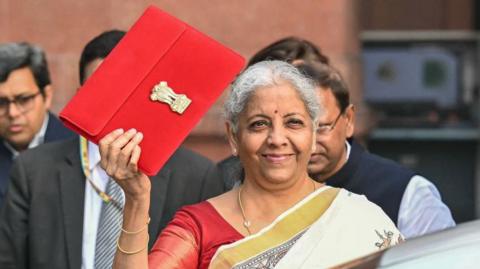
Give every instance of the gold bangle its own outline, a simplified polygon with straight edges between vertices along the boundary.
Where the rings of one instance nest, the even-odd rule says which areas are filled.
[[[136,254],[146,249],[148,245],[149,240],[149,236],[147,233],[147,241],[145,245],[145,246],[138,250],[132,251],[127,251],[121,248],[120,244],[119,242],[120,238],[117,239],[117,249],[122,253],[127,255],[131,255]]]
[[[149,217],[147,222],[146,225],[139,230],[137,231],[129,231],[125,230],[122,226],[121,228],[121,231],[126,234],[137,234],[143,231],[148,228],[148,226],[150,222],[150,217]]]

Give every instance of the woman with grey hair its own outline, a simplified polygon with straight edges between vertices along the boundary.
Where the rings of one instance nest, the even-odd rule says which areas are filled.
[[[304,76],[292,65],[279,61],[270,61],[255,64],[242,73],[234,84],[232,91],[225,104],[226,129],[233,154],[238,155],[245,169],[245,178],[243,183],[228,192],[198,204],[183,207],[160,235],[147,259],[146,243],[148,239],[147,227],[148,219],[150,182],[147,176],[138,170],[136,165],[140,152],[139,145],[143,134],[130,131],[125,133],[113,132],[100,140],[101,165],[125,191],[124,219],[113,268],[280,268],[327,267],[396,243],[401,236],[389,218],[377,207],[364,198],[341,189],[332,188],[312,180],[307,173],[307,165],[315,145],[316,119],[321,110],[317,101],[313,82]]]

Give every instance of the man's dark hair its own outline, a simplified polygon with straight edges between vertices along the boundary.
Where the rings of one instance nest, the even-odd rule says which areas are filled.
[[[311,42],[297,37],[288,37],[277,41],[269,45],[258,52],[253,56],[251,58],[248,64],[248,66],[252,65],[258,62],[268,60],[277,60],[286,61],[290,63],[294,62],[295,60],[310,61],[317,61],[321,62],[325,64],[329,64],[329,60],[328,57],[321,53],[321,50]]]
[[[305,62],[298,65],[297,64],[297,68],[303,73],[314,80],[317,85],[324,90],[330,89],[336,98],[337,104],[341,112],[345,112],[346,108],[350,105],[350,99],[349,94],[348,87],[346,83],[339,72],[331,66],[317,62]]]
[[[107,57],[107,56],[125,35],[125,31],[115,30],[111,30],[102,33],[94,38],[86,45],[81,54],[79,65],[79,73],[80,83],[82,86],[86,78],[85,77],[85,69],[88,64],[96,59],[103,59]]]
[[[51,83],[47,64],[45,54],[41,48],[25,42],[18,43],[10,43],[0,44],[0,82],[5,82],[12,71],[26,67],[30,68],[33,74],[36,83],[39,88],[41,94],[44,95],[45,91],[44,87]]]

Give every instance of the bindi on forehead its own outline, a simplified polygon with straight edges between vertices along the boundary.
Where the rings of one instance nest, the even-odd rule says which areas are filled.
[[[275,110],[274,113],[277,114],[278,114],[278,110]]]

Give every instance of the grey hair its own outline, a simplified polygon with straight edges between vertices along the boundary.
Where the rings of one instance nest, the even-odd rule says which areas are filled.
[[[43,95],[44,87],[50,84],[50,77],[46,60],[45,54],[41,48],[25,42],[21,42],[19,43],[8,43],[0,44],[0,82],[6,81],[10,73],[20,68],[29,67],[33,74],[37,85]]]
[[[304,75],[295,67],[287,62],[274,60],[276,61],[265,61],[259,62],[251,66],[247,69],[237,78],[232,87],[232,90],[224,105],[224,116],[231,126],[233,134],[238,131],[238,121],[239,115],[245,108],[250,98],[257,88],[280,85],[286,83],[290,84],[297,91],[306,107],[309,115],[312,120],[314,128],[320,111],[320,106],[318,103],[315,91],[315,85],[313,81]]]

